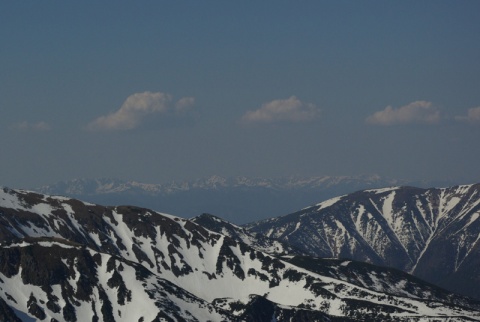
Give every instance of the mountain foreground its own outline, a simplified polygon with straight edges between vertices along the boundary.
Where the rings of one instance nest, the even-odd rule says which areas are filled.
[[[465,321],[480,320],[480,303],[470,298],[451,293],[402,272],[347,260],[324,260],[300,253],[286,244],[265,238],[257,242],[254,234],[238,235],[214,232],[198,224],[198,220],[188,220],[142,208],[130,206],[107,207],[83,202],[73,199],[4,188],[0,193],[0,320],[11,321],[287,321]]]

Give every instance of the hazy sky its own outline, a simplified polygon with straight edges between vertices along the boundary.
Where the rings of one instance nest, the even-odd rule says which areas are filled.
[[[155,183],[217,175],[226,176],[353,175],[374,173],[394,178],[452,180],[462,183],[480,182],[480,1],[110,1],[45,1],[1,1],[0,6],[0,185],[26,188],[79,177],[109,177]]]

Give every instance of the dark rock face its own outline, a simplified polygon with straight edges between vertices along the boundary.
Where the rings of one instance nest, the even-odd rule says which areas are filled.
[[[258,296],[254,296],[246,306],[244,312],[238,320],[238,321],[265,322],[276,321],[294,321],[303,322],[316,321],[320,322],[341,321],[354,321],[348,317],[336,318],[325,314],[321,312],[298,308],[287,308],[278,306],[277,304],[267,300],[263,297]]]
[[[480,184],[467,186],[460,186],[444,189],[422,189],[407,187],[360,191],[352,194],[330,200],[289,215],[250,224],[246,226],[250,232],[264,234],[269,237],[279,239],[290,244],[308,254],[319,257],[351,259],[399,269],[458,293],[479,298],[480,280],[480,245],[478,241],[480,230]]]
[[[306,256],[294,256],[293,248],[264,237],[259,238],[237,226],[232,226],[226,235],[215,232],[191,221],[132,206],[109,207],[87,204],[75,200],[6,189],[0,192],[0,318],[14,322],[18,312],[37,320],[50,321],[277,321],[346,321],[353,320],[410,321],[422,316],[426,321],[447,318],[465,321],[479,316],[480,306],[478,302],[440,290],[406,274],[393,273],[389,270],[354,263],[323,261]],[[228,223],[222,222],[220,226],[228,229]]]
[[[1,298],[0,299],[0,321],[23,322],[22,321],[19,317],[18,318],[14,311],[6,301]]]

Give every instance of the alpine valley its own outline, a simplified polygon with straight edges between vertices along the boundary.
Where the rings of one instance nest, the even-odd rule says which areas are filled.
[[[332,199],[292,214],[242,226],[234,225],[212,215],[204,214],[189,220],[134,206],[103,206],[68,198],[20,190],[0,188],[0,321],[269,321],[480,321],[480,302],[473,298],[479,286],[480,184],[442,189],[394,188],[361,191]],[[423,280],[441,284],[442,288]]]

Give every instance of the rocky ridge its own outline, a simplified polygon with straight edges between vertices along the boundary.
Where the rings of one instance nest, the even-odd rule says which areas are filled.
[[[362,278],[358,268],[356,275],[364,284],[325,273],[325,263],[312,261],[310,266],[297,262],[294,255],[268,254],[240,240],[208,230],[192,221],[132,206],[106,207],[63,197],[57,197],[24,191],[4,189],[0,191],[0,276],[0,306],[3,316],[26,316],[32,319],[55,321],[163,321],[270,321],[274,318],[278,321],[343,321],[365,319],[418,321],[449,320],[467,321],[480,319],[480,304],[473,300],[438,290],[433,286],[405,275],[389,290],[380,288],[381,283],[367,281],[379,281],[384,275],[370,272]],[[348,266],[347,261],[326,266]]]
[[[480,285],[480,184],[437,189],[424,189],[409,187],[396,187],[381,189],[365,190],[331,199],[288,215],[249,224],[245,227],[252,233],[257,233],[286,242],[308,254],[319,257],[350,259],[403,270],[430,282],[456,292],[471,296],[478,296]]]

